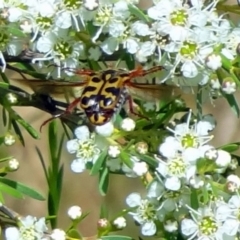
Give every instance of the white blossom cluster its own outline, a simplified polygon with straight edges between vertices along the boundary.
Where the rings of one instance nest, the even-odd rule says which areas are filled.
[[[240,236],[240,221],[238,216],[240,208],[240,198],[239,194],[240,186],[240,178],[235,175],[230,175],[223,181],[222,185],[225,190],[225,194],[213,194],[218,187],[213,187],[221,178],[220,174],[225,172],[227,168],[230,168],[233,161],[230,154],[226,151],[215,148],[207,143],[213,138],[208,134],[215,127],[215,123],[210,116],[206,116],[200,121],[190,125],[191,116],[190,112],[186,123],[177,124],[174,130],[169,128],[173,135],[165,138],[164,142],[160,145],[159,150],[161,157],[155,156],[158,161],[158,165],[155,172],[156,177],[151,181],[147,189],[147,198],[142,198],[139,193],[133,193],[128,196],[126,200],[128,206],[135,209],[129,212],[137,223],[141,225],[141,233],[146,236],[152,236],[157,234],[159,224],[162,223],[166,232],[173,234],[179,232],[187,239],[208,240],[216,240],[233,239]],[[192,193],[193,191],[199,208],[192,207]],[[204,191],[209,193],[204,197]]]
[[[233,93],[236,89],[235,79],[229,78],[218,81],[218,77],[214,74],[217,69],[222,66],[223,58],[230,62],[237,56],[237,50],[240,39],[239,29],[232,26],[230,22],[217,14],[216,10],[217,0],[212,1],[192,0],[188,1],[178,0],[153,0],[154,5],[148,9],[146,13],[136,7],[138,0],[79,0],[75,1],[67,0],[9,0],[1,0],[0,5],[1,17],[7,22],[6,26],[16,24],[24,34],[24,38],[20,36],[19,31],[13,35],[7,29],[1,32],[0,56],[5,69],[5,62],[3,53],[7,52],[11,55],[18,55],[26,44],[33,50],[44,55],[36,58],[32,62],[50,60],[59,66],[77,68],[81,60],[88,60],[98,61],[103,54],[111,55],[118,51],[125,51],[134,56],[136,60],[142,63],[160,64],[165,66],[168,74],[160,80],[164,81],[170,78],[180,84],[185,84],[189,85],[210,83],[215,90],[221,88],[228,94]]]

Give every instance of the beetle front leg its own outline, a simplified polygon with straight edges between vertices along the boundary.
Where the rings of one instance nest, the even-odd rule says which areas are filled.
[[[147,120],[148,120],[150,119],[145,116],[141,114],[137,113],[136,112],[134,108],[134,105],[136,105],[133,100],[131,96],[128,96],[126,100],[128,102],[129,108],[130,113],[131,113],[136,116],[143,118]]]

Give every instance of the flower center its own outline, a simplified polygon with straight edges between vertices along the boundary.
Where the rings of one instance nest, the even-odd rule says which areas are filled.
[[[4,51],[6,47],[9,42],[9,37],[6,33],[2,32],[1,34],[0,32],[0,51]]]
[[[82,0],[64,0],[63,2],[67,10],[73,11],[74,10],[78,10],[81,6],[83,4]]]
[[[202,233],[209,236],[210,235],[211,235],[217,231],[217,225],[213,218],[209,216],[207,216],[203,218],[199,224],[199,228]]]
[[[22,239],[35,240],[36,238],[36,233],[34,227],[35,226],[31,226],[27,228],[25,227],[20,227],[20,231],[21,237]]]
[[[106,7],[102,7],[101,10],[100,8],[95,18],[95,22],[97,22],[99,24],[105,24],[110,21],[112,14],[112,10],[110,8]]]
[[[197,147],[198,145],[198,139],[197,137],[193,135],[188,133],[187,135],[186,133],[186,135],[182,137],[181,142],[181,143],[184,148],[193,147]]]
[[[54,45],[54,50],[56,53],[56,55],[61,59],[59,60],[64,60],[69,57],[72,53],[73,49],[71,45],[68,43],[64,41],[62,41]]]
[[[139,206],[137,210],[137,212],[141,218],[145,221],[148,221],[154,219],[156,214],[156,210],[153,205],[154,204],[152,204],[147,200],[141,200],[141,204]]]
[[[171,175],[174,176],[178,176],[178,177],[182,176],[185,172],[186,168],[186,165],[182,158],[176,158],[169,162],[168,166],[168,170]]]
[[[181,192],[179,191],[169,191],[171,190],[165,192],[163,197],[165,198],[163,199],[178,199],[181,194]]]
[[[87,161],[91,161],[93,157],[97,152],[98,149],[97,149],[95,144],[94,144],[92,140],[87,140],[80,142],[79,147],[79,148],[76,155],[78,158],[85,159]]]
[[[53,23],[52,19],[47,17],[43,17],[39,16],[38,18],[37,16],[36,22],[40,28],[44,30],[48,30],[52,25]]]
[[[180,54],[184,57],[188,59],[193,59],[196,55],[198,50],[198,46],[195,42],[191,41],[184,41],[182,46],[180,50]]]
[[[187,22],[188,16],[187,12],[183,9],[179,10],[177,10],[172,12],[170,16],[171,22],[174,25],[185,26],[186,22]]]

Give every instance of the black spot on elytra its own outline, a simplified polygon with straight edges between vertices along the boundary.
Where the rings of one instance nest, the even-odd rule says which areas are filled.
[[[91,82],[98,83],[102,81],[99,77],[94,77],[90,80],[93,81]]]
[[[118,88],[112,87],[108,87],[104,90],[108,93],[112,93],[112,95],[117,96],[120,94],[120,89]]]

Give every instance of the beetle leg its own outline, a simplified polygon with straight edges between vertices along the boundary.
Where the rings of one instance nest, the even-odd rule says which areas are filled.
[[[145,116],[141,114],[135,112],[134,107],[134,102],[131,96],[128,96],[126,100],[128,101],[130,113],[132,113],[132,114],[145,119],[149,120],[150,119]]]
[[[130,78],[141,77],[146,76],[146,75],[154,72],[159,71],[165,68],[162,66],[156,66],[151,68],[147,70],[144,70],[142,66],[140,66],[135,69],[129,72],[129,74]]]

